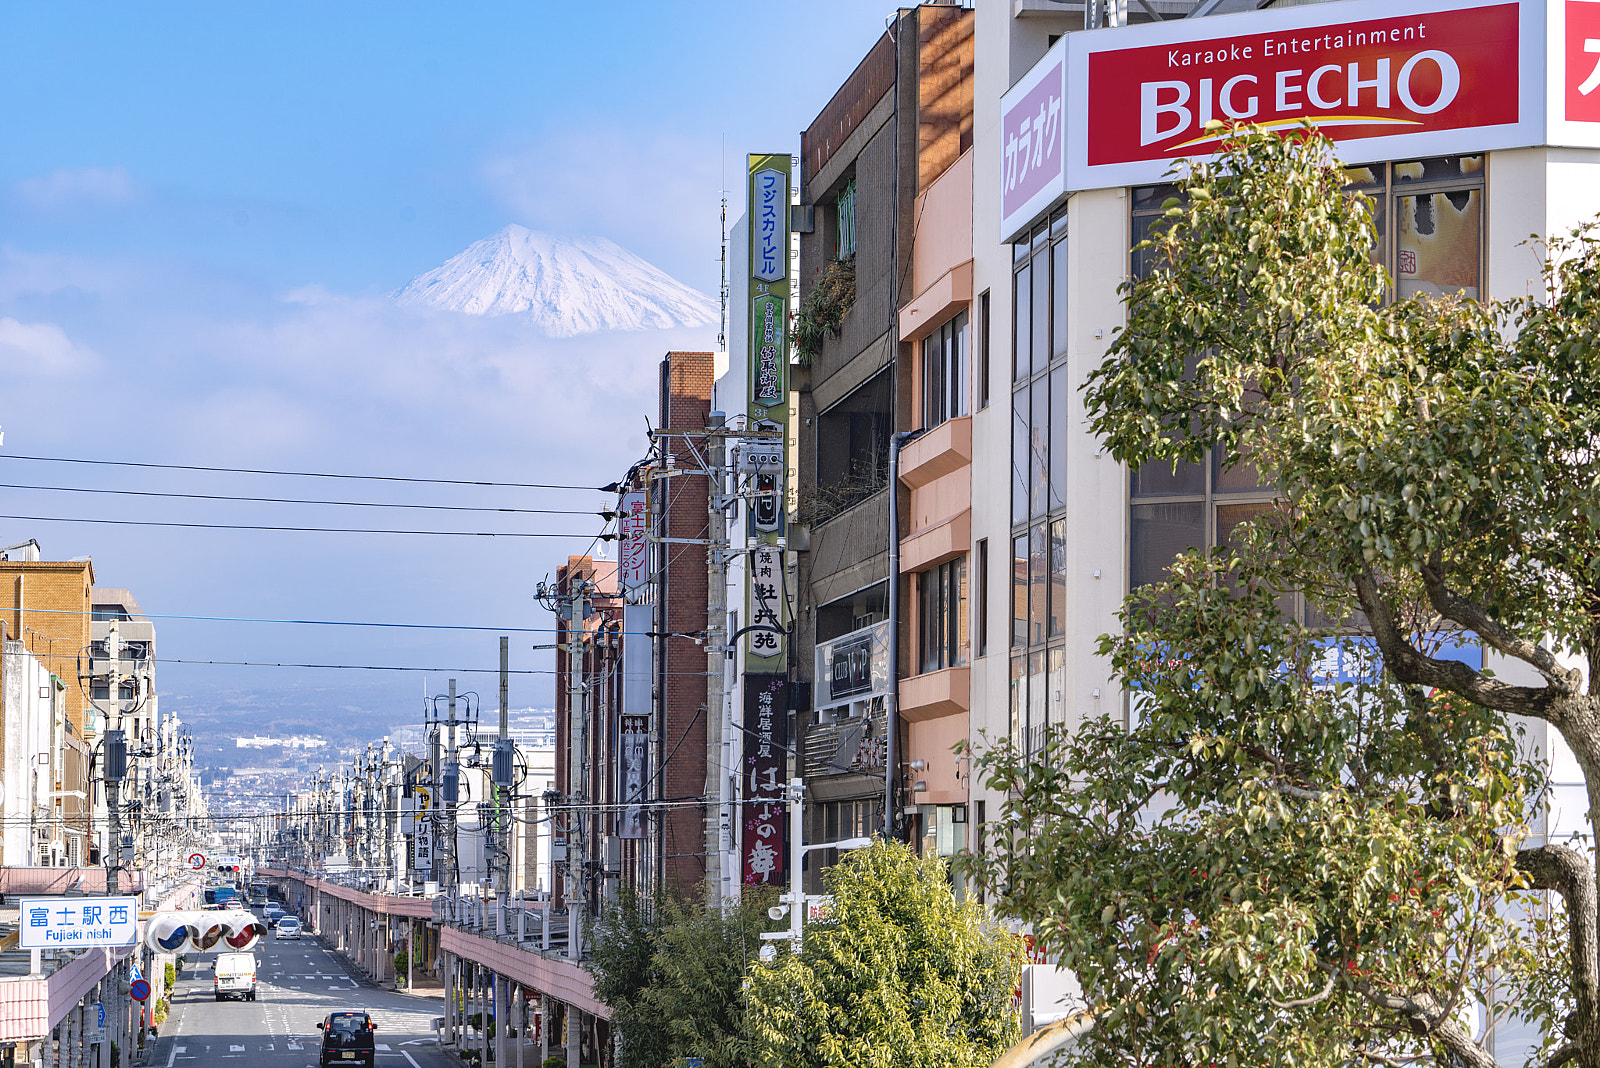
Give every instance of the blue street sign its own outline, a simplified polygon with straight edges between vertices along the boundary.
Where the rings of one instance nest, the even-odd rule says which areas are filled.
[[[149,982],[143,979],[137,979],[132,981],[130,988],[130,997],[134,1000],[142,1002],[148,1000],[151,994],[151,990]]]
[[[106,1024],[106,1015],[103,1003],[98,1002],[94,1005],[97,1011],[97,1027],[103,1030]]]

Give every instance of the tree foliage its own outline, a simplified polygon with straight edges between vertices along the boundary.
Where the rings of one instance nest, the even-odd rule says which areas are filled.
[[[808,923],[799,955],[790,955],[785,947],[776,963],[751,970],[747,1016],[752,1063],[767,1068],[964,1068],[988,1064],[1014,1040],[1016,1025],[1012,997],[1020,971],[1020,940],[985,918],[975,902],[956,903],[942,860],[916,857],[902,843],[879,840],[870,848],[854,852],[823,874],[833,901],[828,921]]]
[[[770,894],[747,893],[738,906],[725,910],[709,909],[699,902],[665,895],[651,899],[625,889],[607,906],[593,932],[592,955],[586,966],[593,975],[596,997],[613,1009],[612,1023],[621,1033],[625,1063],[632,1068],[666,1068],[698,1055],[708,1068],[742,1068],[750,1062],[743,1034],[745,974],[760,945],[759,933],[769,926],[765,912],[772,902]]]
[[[1277,508],[1233,536],[1237,551],[1187,554],[1159,586],[1136,592],[1102,650],[1130,690],[1138,726],[1091,722],[1033,762],[1001,748],[980,756],[983,775],[1013,797],[978,869],[1002,913],[1026,921],[1078,976],[1098,1022],[1078,1056],[1105,1065],[1401,1063],[1416,1056],[1451,1065],[1493,1065],[1470,1011],[1492,1001],[1543,1027],[1549,1059],[1600,1067],[1600,974],[1595,868],[1589,853],[1529,836],[1543,767],[1520,741],[1517,716],[1545,721],[1577,755],[1594,809],[1600,778],[1600,632],[1600,304],[1600,250],[1588,229],[1548,246],[1542,290],[1523,300],[1388,299],[1388,280],[1369,255],[1376,238],[1369,201],[1352,194],[1326,140],[1238,129],[1218,162],[1198,165],[1150,239],[1154,272],[1125,289],[1128,323],[1085,388],[1093,428],[1116,458],[1131,465],[1218,461],[1225,470],[1251,466],[1280,494]],[[1533,890],[1565,899],[1554,922],[1542,917]],[[1480,644],[1498,675],[1458,650]],[[1286,613],[1297,590],[1308,608]]]

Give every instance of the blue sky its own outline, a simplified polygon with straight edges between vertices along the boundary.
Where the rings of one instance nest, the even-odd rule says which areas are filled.
[[[806,3],[557,3],[0,4],[0,483],[529,507],[602,507],[599,495],[369,486],[37,464],[5,458],[15,454],[599,485],[614,480],[642,448],[656,361],[669,347],[710,348],[715,329],[605,335],[551,342],[510,321],[399,313],[384,295],[507,223],[608,237],[708,294],[718,283],[718,194],[725,173],[736,191],[745,152],[798,150],[798,135],[882,32],[893,5],[836,0]],[[582,541],[449,539],[126,528],[0,520],[0,546],[36,536],[51,559],[92,554],[101,584],[130,587],[150,613],[548,626],[530,591]],[[164,657],[492,665],[493,635],[304,629],[158,620]],[[157,501],[0,488],[0,514],[335,526],[417,526],[435,522],[426,513],[360,514],[320,507]],[[249,688],[266,697],[319,685],[347,696],[327,699],[382,726],[412,719],[422,683],[410,676],[369,678],[171,665],[161,679],[175,706]],[[483,518],[453,526],[593,533],[599,523],[580,517]],[[547,704],[549,684],[517,681],[513,704]],[[526,637],[512,642],[518,667],[542,666]]]

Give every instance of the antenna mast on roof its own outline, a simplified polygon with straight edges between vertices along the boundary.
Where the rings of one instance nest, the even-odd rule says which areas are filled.
[[[728,301],[729,297],[728,272],[727,208],[728,200],[726,185],[725,143],[726,137],[724,133],[722,146],[721,175],[721,277],[719,289],[719,296],[721,312],[718,342],[719,351],[727,352]]]

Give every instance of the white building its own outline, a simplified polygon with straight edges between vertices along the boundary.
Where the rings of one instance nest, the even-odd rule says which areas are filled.
[[[0,865],[23,867],[56,867],[68,862],[58,785],[62,776],[63,750],[68,729],[63,693],[64,684],[18,641],[6,639],[0,652]]]
[[[1085,30],[1083,11],[1034,0],[978,3],[974,202],[974,292],[986,294],[988,364],[984,406],[974,412],[973,545],[1011,546],[1011,581],[999,566],[979,608],[1010,639],[973,658],[971,738],[1009,736],[1035,746],[1043,726],[1128,714],[1121,689],[1096,653],[1095,636],[1118,628],[1115,614],[1129,589],[1152,580],[1185,548],[1214,546],[1269,501],[1273,492],[1207,465],[1141,478],[1103,454],[1085,422],[1080,389],[1125,319],[1117,287],[1140,269],[1131,251],[1160,210],[1172,161],[1207,151],[1205,120],[1234,118],[1285,125],[1319,117],[1386,220],[1378,255],[1395,280],[1396,295],[1461,291],[1472,297],[1517,298],[1539,286],[1540,260],[1524,243],[1528,235],[1560,235],[1600,211],[1599,4],[1532,0],[1489,6],[1453,0],[1275,5],[1262,10],[1190,19],[1216,5],[1156,4],[1171,21]],[[1561,836],[1579,829],[1586,807],[1574,762],[1541,722],[1530,726],[1531,742],[1553,756],[1557,788],[1548,833]],[[1503,1025],[1492,1038],[1501,1063],[1517,1061],[1531,1036]],[[973,784],[976,817],[1000,803]]]

